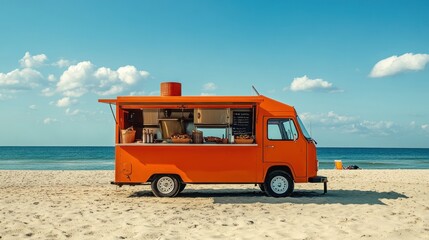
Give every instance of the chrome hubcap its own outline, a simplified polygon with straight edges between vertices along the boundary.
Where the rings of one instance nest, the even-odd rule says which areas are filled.
[[[288,187],[288,182],[286,178],[282,176],[275,176],[271,181],[270,186],[274,193],[279,194],[283,194],[287,191]]]
[[[174,187],[174,182],[172,178],[168,177],[162,177],[158,180],[157,185],[157,187],[160,192],[164,194],[167,194],[173,191]]]

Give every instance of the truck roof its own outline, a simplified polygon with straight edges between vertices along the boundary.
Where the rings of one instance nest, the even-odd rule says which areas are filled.
[[[262,95],[257,96],[119,96],[115,99],[99,99],[98,101],[102,103],[114,104],[122,107],[123,108],[153,108],[160,107],[165,108],[195,107],[206,107],[210,106],[217,107],[226,107],[239,108],[250,107],[258,105],[265,110],[272,112],[284,112],[295,111],[295,109],[291,106],[267,97]]]

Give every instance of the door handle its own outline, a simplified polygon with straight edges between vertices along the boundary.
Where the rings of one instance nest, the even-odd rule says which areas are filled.
[[[269,145],[267,146],[265,147],[267,148],[274,148],[274,145]]]

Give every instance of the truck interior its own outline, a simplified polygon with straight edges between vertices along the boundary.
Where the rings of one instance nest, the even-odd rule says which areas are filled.
[[[239,108],[209,108],[188,106],[187,108],[121,108],[119,111],[119,120],[120,129],[127,129],[131,127],[135,130],[135,143],[139,143],[142,141],[144,132],[152,132],[154,135],[154,143],[170,143],[172,136],[179,135],[187,135],[192,138],[193,133],[197,131],[202,133],[205,138],[203,143],[233,143],[236,137],[242,137],[255,138],[255,107]],[[120,138],[115,141],[121,143]]]

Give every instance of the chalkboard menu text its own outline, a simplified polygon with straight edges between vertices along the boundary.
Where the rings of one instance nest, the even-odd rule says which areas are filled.
[[[232,131],[233,135],[253,135],[252,128],[252,114],[250,111],[248,112],[234,111],[233,114],[233,118]]]

